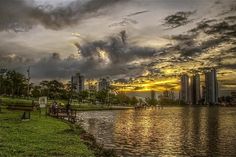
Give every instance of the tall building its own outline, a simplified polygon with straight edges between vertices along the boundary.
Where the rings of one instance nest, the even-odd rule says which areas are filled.
[[[100,80],[98,84],[98,87],[99,91],[105,90],[109,90],[110,86],[110,81],[107,79],[104,78],[100,79]]]
[[[218,83],[217,81],[216,70],[214,69],[211,70],[205,73],[205,84],[206,90],[205,103],[208,104],[214,104],[218,103]]]
[[[181,85],[180,96],[180,100],[181,100],[186,103],[189,103],[189,95],[190,97],[189,90],[189,79],[188,75],[185,74],[181,76]]]
[[[206,87],[204,86],[202,86],[202,89],[201,94],[202,92],[201,97],[202,99],[205,103],[206,95]]]
[[[76,75],[72,77],[72,81],[75,88],[75,91],[78,92],[84,91],[85,87],[84,89],[84,84],[85,80],[84,76],[79,73],[76,74]]]
[[[151,92],[151,98],[152,100],[156,99],[156,93],[153,89]]]
[[[198,104],[200,100],[200,75],[198,74],[196,74],[192,76],[191,80],[190,84],[191,83],[190,91],[191,93],[190,99],[190,103],[194,105]]]

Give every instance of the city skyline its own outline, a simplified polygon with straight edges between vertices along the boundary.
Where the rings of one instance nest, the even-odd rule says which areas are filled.
[[[16,0],[6,1],[0,0],[0,41],[0,64],[1,68],[5,68],[14,69],[25,74],[29,66],[31,67],[31,82],[38,82],[42,80],[56,79],[64,81],[70,80],[71,76],[80,71],[87,79],[98,79],[108,76],[113,80],[113,85],[117,87],[119,91],[130,92],[147,92],[153,90],[161,92],[167,90],[180,91],[180,76],[185,73],[190,76],[199,73],[202,79],[201,84],[204,84],[204,71],[213,67],[217,69],[218,86],[222,94],[236,90],[236,81],[233,79],[236,77],[235,34],[235,10],[236,3],[232,0],[217,0],[201,1],[194,0],[190,1],[184,0],[173,1],[169,0],[152,0],[148,1],[134,0],[89,0],[62,0],[54,1],[38,0],[32,1],[24,0],[20,1]]]

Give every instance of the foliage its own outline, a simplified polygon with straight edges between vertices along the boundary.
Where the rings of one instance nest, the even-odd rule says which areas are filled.
[[[145,97],[145,102],[150,106],[156,106],[158,103],[157,99],[153,99],[148,97],[146,99]]]
[[[116,105],[135,105],[139,102],[136,97],[129,98],[126,94],[122,93],[115,94],[111,92],[112,88],[110,86],[109,90],[95,91],[82,91],[78,93],[74,90],[76,86],[72,86],[71,82],[69,82],[65,84],[59,81],[55,80],[43,80],[37,85],[29,84],[30,89],[29,93],[32,98],[37,98],[41,96],[46,96],[51,100],[70,100],[75,99],[79,101],[80,102],[88,102],[94,104],[98,104],[96,103],[111,105],[109,104]],[[15,71],[5,70],[7,71],[1,70],[0,71],[0,95],[11,96],[13,96],[19,98],[23,98],[28,97],[28,81],[25,76]]]
[[[96,97],[97,101],[98,101],[104,104],[107,102],[107,98],[108,92],[107,90],[101,90],[103,91],[99,91],[96,93]]]
[[[11,96],[18,96],[27,95],[27,89],[28,87],[27,80],[24,75],[21,74],[13,70],[13,71],[6,70],[4,73],[0,73],[0,94],[3,94]]]
[[[129,97],[123,93],[119,93],[118,95],[117,93],[117,96],[119,104],[124,105],[129,105],[130,103],[130,97]]]
[[[139,101],[138,100],[134,95],[130,100],[130,104],[133,106],[137,105]]]
[[[175,106],[178,105],[186,105],[186,103],[182,101],[177,100],[165,99],[160,99],[158,102],[158,104],[163,105]]]

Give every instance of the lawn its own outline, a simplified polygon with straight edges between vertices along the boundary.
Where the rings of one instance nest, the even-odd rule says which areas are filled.
[[[129,109],[133,107],[119,106],[111,106],[99,104],[95,105],[89,103],[85,103],[73,102],[71,108],[79,111],[83,111],[106,110],[120,110]],[[0,98],[2,101],[2,107],[4,108],[8,105],[13,105],[11,104],[18,105],[31,105],[33,99],[29,99],[29,100],[21,98],[2,97],[1,97]],[[64,105],[68,102],[65,100],[56,100],[56,102],[60,104],[64,104]],[[53,104],[51,103],[55,100],[48,100],[48,105]],[[35,102],[39,101],[35,99]]]
[[[59,120],[48,117],[43,116],[43,114],[40,118],[37,112],[32,114],[31,120],[27,121],[20,121],[21,112],[10,112],[3,109],[3,113],[0,113],[0,156],[3,157],[13,156],[22,157],[30,156],[51,157],[55,156],[70,157],[79,157],[94,156],[92,151],[88,149],[86,145],[82,143],[79,135],[79,131],[72,130],[68,124]]]
[[[2,104],[5,105],[13,105],[11,104],[18,105],[16,104],[31,105],[32,104],[32,100],[30,100],[19,98],[4,97],[0,97],[1,101],[2,99]]]

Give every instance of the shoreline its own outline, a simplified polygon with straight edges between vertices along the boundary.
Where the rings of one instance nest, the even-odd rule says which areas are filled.
[[[92,148],[87,145],[85,139],[81,135],[85,135],[80,127],[76,127],[64,121],[48,116],[42,115],[40,116],[38,112],[33,112],[30,120],[21,120],[22,112],[14,111],[14,112],[4,109],[0,114],[0,120],[1,124],[0,129],[0,156],[40,156],[44,157],[49,156],[85,156],[91,157],[94,156],[98,156],[99,152]]]
[[[88,149],[92,151],[96,157],[106,156],[113,157],[118,157],[113,149],[108,149],[104,148],[101,144],[98,144],[94,136],[86,131],[84,129],[77,121],[77,123],[73,123],[69,121],[64,119],[59,119],[54,117],[50,117],[52,118],[63,122],[70,126],[71,130],[75,133],[78,134],[83,144],[85,144],[88,148]]]

